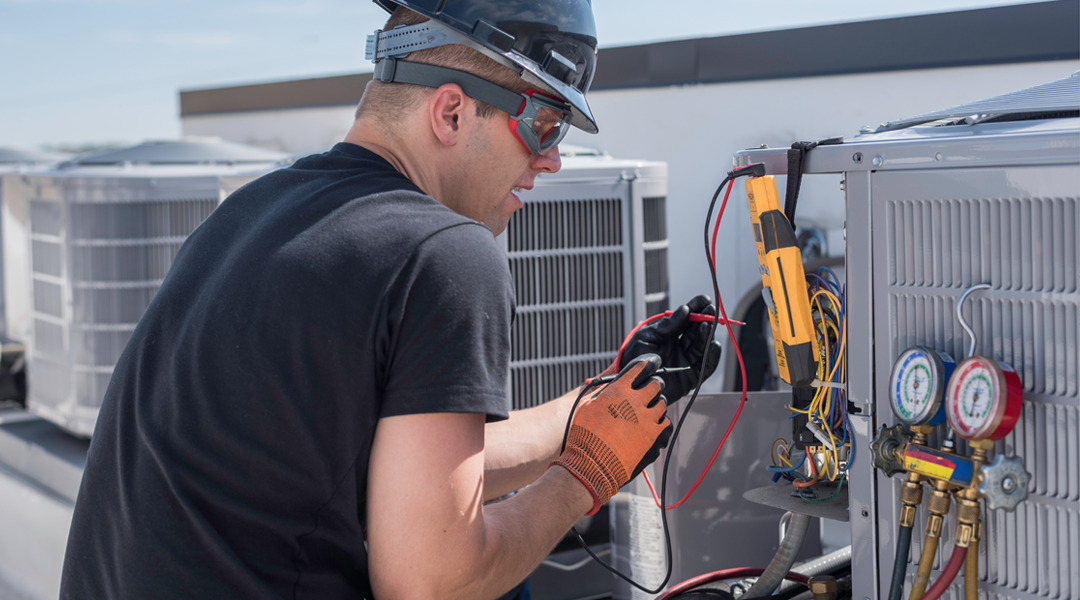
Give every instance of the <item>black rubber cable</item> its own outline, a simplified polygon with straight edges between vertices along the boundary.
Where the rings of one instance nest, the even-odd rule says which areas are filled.
[[[907,570],[912,534],[912,526],[907,526],[901,525],[898,534],[892,577],[888,599],[891,600],[901,600]]]
[[[660,584],[654,588],[647,588],[621,572],[617,568],[601,559],[590,547],[574,526],[570,529],[581,546],[595,561],[612,573],[636,588],[646,593],[656,594],[663,590],[671,578],[673,568],[671,539],[665,502],[669,464],[673,454],[673,449],[685,420],[698,396],[704,380],[709,345],[714,338],[718,324],[715,318],[710,324],[709,333],[704,340],[705,348],[697,385],[691,396],[684,404],[684,408],[667,447],[661,477],[660,504],[662,527],[664,533],[667,565],[665,576]],[[715,258],[711,252],[710,226],[716,203],[725,186],[733,179],[751,173],[741,170],[729,173],[716,189],[710,203],[705,224],[705,251],[710,267],[710,273],[715,296],[719,302],[719,287],[716,273]],[[582,391],[575,400],[570,410],[565,429],[561,449],[565,447],[574,413],[585,393],[592,388],[594,384],[586,384]]]

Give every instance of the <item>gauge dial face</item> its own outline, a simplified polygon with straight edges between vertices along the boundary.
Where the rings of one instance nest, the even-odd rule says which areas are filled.
[[[913,347],[903,352],[894,364],[890,387],[891,403],[894,413],[899,419],[908,424],[923,424],[931,422],[939,414],[945,375],[941,359],[931,350],[920,347]]]
[[[958,367],[949,387],[947,401],[947,410],[949,423],[961,437],[970,440],[991,438],[1001,421],[1006,401],[1003,385],[1004,378],[1002,370],[994,360],[976,356],[965,360]]]

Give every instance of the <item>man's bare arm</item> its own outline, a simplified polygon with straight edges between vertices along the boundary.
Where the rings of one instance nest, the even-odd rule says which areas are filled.
[[[487,424],[485,428],[485,501],[497,498],[524,487],[539,478],[558,456],[570,409],[581,390],[577,388],[558,398],[538,406],[511,412],[509,419]]]
[[[376,596],[381,600],[422,598],[471,599],[493,598],[512,588],[536,567],[578,518],[590,509],[594,500],[584,486],[561,467],[543,471],[536,483],[503,502],[485,506],[485,431],[483,415],[438,413],[385,418],[379,421],[370,459],[367,516],[370,578]],[[531,466],[513,471],[533,471]]]

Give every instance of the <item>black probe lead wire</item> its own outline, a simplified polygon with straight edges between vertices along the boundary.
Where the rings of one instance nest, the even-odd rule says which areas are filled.
[[[703,384],[709,345],[714,338],[718,323],[716,318],[710,323],[709,332],[704,341],[702,364],[700,368],[698,382],[690,399],[688,399],[667,447],[661,478],[660,503],[662,527],[665,539],[667,569],[663,581],[655,588],[647,588],[602,559],[594,552],[575,527],[571,527],[571,531],[583,549],[598,563],[612,573],[643,592],[651,594],[659,593],[670,580],[673,568],[671,536],[667,516],[667,507],[665,502],[670,459],[673,454],[672,450],[676,442],[685,420],[697,398]],[[711,200],[705,224],[705,252],[709,265],[714,294],[718,302],[720,297],[714,257],[711,253],[709,231],[715,205],[725,185],[737,176],[733,173],[728,173],[727,177],[719,184]],[[585,386],[572,405],[568,416],[561,447],[564,451],[574,413],[582,398],[596,385],[591,382]]]

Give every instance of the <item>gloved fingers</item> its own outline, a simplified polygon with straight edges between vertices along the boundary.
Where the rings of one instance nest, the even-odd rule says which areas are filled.
[[[662,394],[661,394],[651,400],[646,406],[648,408],[654,408],[658,403],[662,401],[665,407],[667,406],[667,398]],[[661,380],[662,386],[662,390],[666,385],[666,381]]]
[[[711,327],[709,323],[699,323],[687,331],[680,340],[680,346],[683,353],[691,366],[699,366],[701,360],[705,353],[705,345],[710,333]]]
[[[703,375],[705,379],[711,376],[717,368],[720,361],[722,348],[720,343],[714,340],[709,344],[703,361],[704,363],[704,371]]]
[[[691,313],[715,314],[715,308],[712,304],[712,300],[708,295],[700,294],[689,301],[686,305]],[[708,307],[712,307],[712,312],[707,312]]]
[[[661,358],[657,355],[653,353],[645,353],[633,358],[621,371],[619,377],[615,380],[618,381],[628,376],[633,377],[631,387],[636,390],[640,390],[648,383],[650,379],[660,379],[653,376],[660,367],[662,363]]]
[[[661,338],[669,338],[674,337],[682,333],[690,323],[689,318],[692,308],[685,303],[672,311],[672,315],[660,319],[656,324],[654,330],[658,333]],[[659,342],[664,341],[661,339],[653,340]]]

